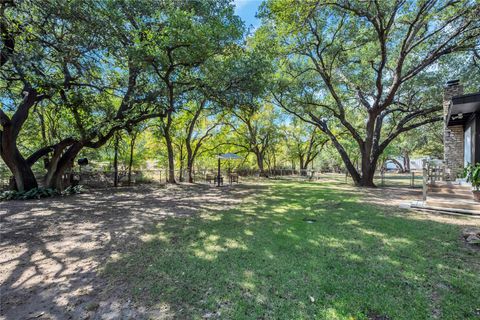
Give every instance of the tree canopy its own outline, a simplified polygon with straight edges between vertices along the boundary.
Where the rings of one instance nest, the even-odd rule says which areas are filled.
[[[272,32],[279,49],[281,69],[277,89],[272,93],[278,105],[307,122],[315,125],[327,135],[341,156],[347,169],[357,184],[372,186],[377,162],[386,147],[402,133],[442,119],[441,95],[436,84],[441,83],[440,61],[450,55],[463,53],[477,47],[480,33],[480,25],[476,16],[480,10],[476,1],[405,1],[399,0],[387,2],[365,1],[306,1],[272,0],[264,3],[263,12],[266,21],[265,28]],[[357,144],[361,157],[361,169],[357,170],[335,132],[337,128],[345,130]]]
[[[479,5],[474,1],[427,0],[423,1],[267,0],[260,7],[261,26],[249,34],[235,11],[234,4],[228,0],[182,1],[78,0],[69,1],[51,0],[7,1],[0,3],[1,44],[0,49],[0,169],[11,174],[14,189],[27,190],[40,186],[62,189],[70,184],[65,174],[73,170],[75,159],[81,156],[112,163],[116,169],[120,160],[130,170],[151,160],[169,171],[168,182],[186,179],[192,183],[194,167],[213,165],[216,153],[233,152],[244,156],[242,166],[259,169],[260,174],[279,167],[345,168],[358,186],[373,186],[373,176],[384,159],[417,156],[441,157],[442,85],[452,78],[460,78],[469,90],[477,90],[480,82],[479,61],[480,40]],[[419,134],[426,127],[429,134]]]

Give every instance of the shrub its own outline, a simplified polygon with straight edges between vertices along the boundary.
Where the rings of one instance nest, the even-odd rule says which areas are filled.
[[[78,194],[82,192],[83,190],[83,186],[81,185],[76,185],[74,186],[70,186],[64,190],[61,194],[62,196],[69,195]]]
[[[71,186],[67,188],[62,192],[57,191],[56,189],[48,188],[37,188],[26,191],[15,191],[11,190],[0,193],[0,201],[13,200],[20,200],[37,199],[51,197],[60,195],[63,196],[75,194],[82,193],[83,187],[79,185],[75,186]]]
[[[477,165],[469,165],[466,169],[466,174],[467,182],[471,182],[472,186],[475,190],[480,191],[480,163],[475,164]]]
[[[0,194],[0,199],[3,200],[18,200],[37,199],[54,196],[59,194],[56,190],[49,188],[37,188],[26,191],[6,191]]]

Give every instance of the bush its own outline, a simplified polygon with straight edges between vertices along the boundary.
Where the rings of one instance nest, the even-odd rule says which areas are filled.
[[[83,190],[83,186],[81,185],[76,185],[74,186],[70,186],[64,190],[61,194],[62,196],[69,195],[78,194],[82,192]]]
[[[37,188],[26,191],[15,191],[11,190],[0,193],[0,201],[13,200],[19,200],[38,199],[56,196],[63,196],[75,194],[82,193],[83,187],[79,185],[75,186],[71,186],[67,188],[62,192],[57,191],[56,189],[48,188]]]
[[[475,190],[480,191],[480,163],[475,164],[477,165],[469,165],[466,169],[466,174],[467,182],[471,182],[472,186]]]
[[[55,190],[50,188],[37,188],[26,191],[6,191],[0,194],[0,199],[3,200],[17,200],[38,199],[47,197],[51,197],[58,194],[59,193]]]

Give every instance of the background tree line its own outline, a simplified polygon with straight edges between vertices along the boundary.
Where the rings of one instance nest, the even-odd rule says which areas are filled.
[[[306,169],[314,163],[317,168],[347,170],[357,185],[372,186],[375,172],[386,159],[403,159],[403,170],[408,170],[409,158],[416,156],[442,157],[442,86],[447,79],[460,78],[470,91],[477,89],[480,82],[478,63],[480,28],[478,19],[479,7],[475,1],[394,1],[388,2],[267,0],[261,5],[262,26],[250,33],[240,18],[234,14],[234,4],[227,0],[181,1],[77,0],[16,1],[9,0],[0,3],[1,46],[0,51],[0,141],[1,169],[12,174],[16,190],[29,190],[40,185],[61,190],[69,184],[64,178],[79,157],[108,162],[115,168],[122,166],[130,173],[152,159],[168,170],[168,182],[175,183],[178,179],[192,181],[194,167],[214,167],[217,153],[234,152],[244,156],[240,166],[255,168],[263,175],[270,169],[287,166]]]

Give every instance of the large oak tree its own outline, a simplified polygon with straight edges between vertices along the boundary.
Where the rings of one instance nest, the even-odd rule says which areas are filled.
[[[167,148],[168,160],[168,182],[175,183],[175,171],[172,129],[176,113],[186,105],[188,93],[197,88],[205,85],[204,80],[208,77],[205,65],[223,55],[227,55],[230,47],[239,43],[243,34],[243,24],[239,17],[234,14],[234,8],[229,1],[220,1],[208,0],[206,1],[188,1],[179,6],[174,2],[167,3],[166,10],[170,17],[157,25],[148,33],[146,46],[147,54],[154,76],[153,80],[158,84],[164,98],[164,104],[167,111],[166,117],[162,119],[159,127]]]
[[[283,61],[279,62],[283,79],[274,94],[275,101],[285,109],[317,127],[327,135],[341,156],[346,168],[357,185],[374,186],[373,179],[378,159],[387,146],[401,133],[442,119],[441,94],[432,99],[432,86],[438,86],[438,82],[431,81],[438,68],[438,62],[446,56],[472,49],[478,42],[480,33],[479,8],[477,1],[426,0],[422,1],[409,1],[401,0],[389,1],[309,0],[305,1],[283,0],[270,0],[265,4],[263,12],[266,26],[273,33],[283,55]],[[361,167],[357,169],[334,131],[341,132],[346,130],[356,144],[361,155]]]
[[[4,96],[0,113],[2,128],[0,150],[1,156],[13,174],[17,190],[27,190],[37,187],[38,183],[30,167],[43,156],[48,159],[47,172],[44,179],[44,186],[62,190],[65,186],[64,173],[70,169],[76,156],[84,148],[98,148],[103,145],[118,131],[150,118],[165,115],[155,102],[156,98],[148,85],[146,70],[141,51],[146,17],[153,7],[147,6],[130,7],[128,2],[118,1],[74,1],[68,2],[52,0],[16,2],[2,4],[2,28],[4,39],[2,48],[1,91]],[[65,124],[52,145],[43,145],[25,158],[17,145],[17,141],[24,125],[31,115],[32,108],[47,109],[53,106],[60,115],[59,120]]]

